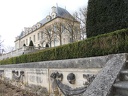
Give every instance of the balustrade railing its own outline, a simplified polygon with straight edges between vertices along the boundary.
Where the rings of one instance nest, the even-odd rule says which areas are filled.
[[[18,56],[25,54],[27,54],[31,52],[34,52],[40,50],[45,49],[45,47],[38,47],[28,46],[24,46],[24,47],[17,49],[8,53],[5,53],[0,56],[0,60],[1,60],[13,57]]]

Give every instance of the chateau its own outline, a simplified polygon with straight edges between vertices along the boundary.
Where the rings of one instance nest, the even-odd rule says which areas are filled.
[[[20,35],[16,37],[15,44],[15,48],[16,50],[23,47],[23,45],[29,46],[30,41],[32,40],[34,45],[34,47],[53,47],[61,45],[66,44],[80,40],[81,35],[80,32],[80,22],[77,21],[67,10],[57,6],[57,7],[54,6],[53,5],[51,14],[48,15],[43,19],[36,24],[31,27],[26,27],[25,26],[24,31],[22,31]]]
[[[22,31],[20,35],[16,37],[15,42],[15,50],[11,52],[3,54],[0,56],[0,60],[13,57],[23,55],[21,54],[26,54],[37,51],[41,49],[43,49],[47,47],[53,47],[62,45],[70,43],[77,41],[79,41],[81,38],[80,26],[80,22],[78,21],[65,9],[57,6],[57,7],[54,6],[53,5],[51,14],[47,15],[45,18],[38,22],[34,25],[31,27],[26,27],[25,26],[24,31]],[[31,40],[35,46],[31,48],[29,45],[30,43]]]

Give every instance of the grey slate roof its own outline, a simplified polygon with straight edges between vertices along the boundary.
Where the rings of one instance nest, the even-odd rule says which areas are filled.
[[[67,10],[60,7],[56,7],[56,11],[57,17],[65,18],[74,20],[74,18]],[[43,25],[48,22],[46,18],[45,18],[41,20],[40,23]]]
[[[66,18],[69,19],[74,19],[74,18],[67,10],[60,7],[57,7],[57,11],[56,9],[57,13],[57,16],[60,17]]]
[[[23,35],[23,30],[20,35],[21,38]]]
[[[56,19],[58,17],[63,18],[75,20],[73,16],[65,9],[60,7],[56,7],[56,16],[57,14]],[[42,24],[42,26],[48,22],[49,22],[46,17],[39,22],[40,23]],[[20,37],[21,39],[23,36],[23,32],[21,32]],[[51,18],[50,22],[52,20]]]

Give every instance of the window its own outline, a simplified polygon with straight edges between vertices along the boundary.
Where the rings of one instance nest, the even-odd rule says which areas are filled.
[[[23,40],[23,46],[25,44],[25,40]]]
[[[42,31],[41,33],[41,39],[43,39],[43,35],[44,35]]]
[[[31,41],[31,37],[29,37],[29,41]]]
[[[69,26],[69,32],[73,31],[72,30]]]
[[[35,35],[33,37],[35,43],[36,40]]]
[[[32,28],[32,29],[34,32],[37,28],[35,24]]]
[[[28,39],[26,39],[26,45],[28,45]]]
[[[23,47],[23,41],[21,41],[20,47]]]
[[[72,38],[70,36],[70,44],[72,42]]]
[[[38,40],[40,40],[40,34],[38,32]]]
[[[65,38],[63,38],[63,42],[65,45]]]
[[[65,26],[64,25],[60,26],[62,27],[62,32],[65,30]]]
[[[54,38],[54,47],[57,45],[55,44],[56,42],[56,38]]]
[[[51,29],[48,29],[48,32],[51,33]]]
[[[41,23],[37,23],[36,27],[37,25],[37,28],[40,28],[41,27]]]
[[[48,22],[49,21],[51,20],[51,16],[49,15],[46,17]]]
[[[55,24],[54,27],[54,32],[56,32],[57,28]]]

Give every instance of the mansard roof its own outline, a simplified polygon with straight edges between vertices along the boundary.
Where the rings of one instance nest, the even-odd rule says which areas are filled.
[[[76,20],[74,18],[67,10],[60,7],[56,7],[56,16],[57,14],[56,18],[59,17],[69,19]],[[48,22],[47,18],[45,18],[41,20],[40,23],[43,25]],[[51,18],[51,20],[52,20],[52,19]]]
[[[55,12],[56,10],[56,17],[54,18],[57,18],[58,17],[68,19],[75,20],[75,19],[66,9],[59,7],[53,7],[56,8]],[[37,23],[41,23],[41,27],[42,26],[48,22],[49,22],[46,17],[39,22]],[[22,33],[21,31],[20,38],[25,37],[23,35],[23,31]],[[54,19],[53,17],[52,19],[51,17],[50,21]],[[76,20],[76,21],[77,21],[78,20]]]
[[[60,17],[64,18],[71,19],[73,20],[74,18],[67,10],[60,7],[57,7],[57,16]]]
[[[24,32],[23,30],[20,35],[20,37],[22,37]]]

